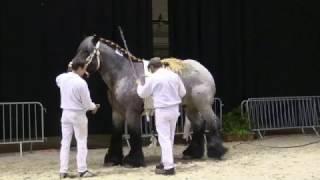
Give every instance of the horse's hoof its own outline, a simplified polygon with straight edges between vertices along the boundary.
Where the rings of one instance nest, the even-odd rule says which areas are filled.
[[[103,166],[105,167],[116,166],[120,166],[124,164],[121,162],[104,162]]]
[[[123,164],[122,157],[121,157],[106,155],[104,161],[104,166],[116,166],[121,165]]]
[[[116,166],[121,166],[122,164],[123,163],[109,162],[104,162],[103,166],[105,167]]]
[[[182,158],[184,160],[190,160],[195,159],[191,156],[187,155],[183,155]]]
[[[123,167],[125,168],[132,169],[136,168],[145,167],[145,165],[141,166],[143,165],[139,166],[135,166],[127,164],[124,164]]]
[[[130,155],[130,154],[126,156],[123,161],[125,167],[135,168],[144,167],[145,167],[144,158],[142,154],[142,156],[138,156]]]
[[[187,160],[192,159],[201,159],[203,157],[204,153],[204,148],[200,146],[189,145],[189,146],[185,151],[184,149],[183,155],[183,159]]]
[[[213,158],[218,160],[222,160],[222,158],[224,155],[224,154],[228,152],[228,149],[226,148],[221,144],[216,144],[214,145],[208,146],[207,150],[207,154],[209,158]]]

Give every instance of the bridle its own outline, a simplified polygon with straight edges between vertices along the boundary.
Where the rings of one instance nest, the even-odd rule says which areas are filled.
[[[94,57],[96,56],[97,61],[97,65],[96,70],[98,71],[100,67],[101,62],[100,59],[100,49],[99,51],[100,43],[100,39],[96,44],[96,45],[93,51],[86,59],[86,66],[87,66],[92,62]]]
[[[96,44],[95,48],[94,49],[86,59],[86,67],[90,65],[92,62],[94,57],[96,57],[97,61],[97,65],[96,70],[97,72],[100,68],[101,63],[100,56],[100,52],[99,48],[101,43],[100,44],[100,39]],[[68,67],[71,68],[73,62],[71,62],[73,61],[69,62]]]

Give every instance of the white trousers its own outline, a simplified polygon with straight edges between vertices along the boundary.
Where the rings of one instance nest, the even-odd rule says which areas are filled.
[[[88,150],[87,147],[88,125],[88,120],[86,116],[85,112],[77,111],[63,110],[61,121],[62,135],[60,154],[60,173],[66,173],[69,171],[68,170],[70,147],[73,134],[74,132],[77,144],[77,162],[78,172],[83,172],[87,170],[87,164],[86,162]]]
[[[164,169],[170,169],[175,167],[174,162],[173,148],[176,125],[179,115],[179,106],[177,105],[178,106],[174,106],[166,108],[156,108],[155,112],[156,128],[156,129],[158,133],[159,141],[161,148],[161,161],[164,166]]]

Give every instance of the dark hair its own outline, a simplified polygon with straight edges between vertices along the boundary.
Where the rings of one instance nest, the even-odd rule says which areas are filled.
[[[82,61],[74,61],[76,62],[72,62],[72,67],[71,65],[72,70],[78,70],[78,68],[84,68],[86,64],[86,62]]]
[[[163,65],[160,60],[161,59],[151,59],[148,65],[148,69],[150,69],[152,67],[155,69],[157,69],[163,66]]]

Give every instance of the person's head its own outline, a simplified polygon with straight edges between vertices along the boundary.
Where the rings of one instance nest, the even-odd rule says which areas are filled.
[[[152,58],[149,63],[148,66],[148,70],[153,73],[157,71],[157,70],[163,66],[161,62],[160,58]]]
[[[76,73],[82,77],[85,76],[83,75],[87,72],[86,68],[87,70],[87,66],[85,61],[76,61],[72,63],[71,67],[72,71]]]

